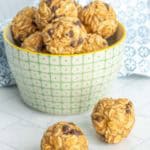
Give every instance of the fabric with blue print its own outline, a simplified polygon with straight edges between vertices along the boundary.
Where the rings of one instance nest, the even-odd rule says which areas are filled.
[[[3,41],[2,32],[0,32],[0,87],[9,86],[14,85],[15,83],[14,77],[13,76],[10,70],[7,60],[5,52],[4,42]]]

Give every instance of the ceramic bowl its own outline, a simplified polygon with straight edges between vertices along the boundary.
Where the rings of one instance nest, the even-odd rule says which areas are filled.
[[[107,48],[88,53],[83,54],[65,55],[56,55],[32,52],[27,49],[25,49],[18,47],[14,44],[10,30],[10,27],[6,27],[4,31],[4,37],[6,49],[6,52],[9,64],[15,78],[19,90],[22,98],[25,103],[35,109],[52,114],[63,115],[68,115],[75,114],[87,111],[92,108],[96,101],[106,95],[111,83],[116,76],[120,68],[121,64],[123,49],[123,44],[126,36],[126,32],[124,27],[120,22],[118,30],[116,34],[116,42]]]

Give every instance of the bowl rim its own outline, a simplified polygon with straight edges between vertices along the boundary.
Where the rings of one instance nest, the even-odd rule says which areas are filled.
[[[10,26],[10,24],[5,27],[3,31],[3,37],[5,42],[8,42],[6,43],[15,49],[26,52],[33,54],[41,55],[46,56],[60,56],[64,57],[69,56],[80,56],[84,55],[93,54],[100,52],[101,52],[112,49],[118,46],[124,42],[126,38],[127,35],[125,34],[127,34],[125,26],[120,22],[119,21],[119,25],[123,30],[123,34],[121,38],[115,43],[110,46],[109,46],[105,48],[99,49],[101,50],[96,50],[92,52],[81,53],[77,54],[52,54],[48,53],[36,52],[29,50],[25,48],[22,48],[16,45],[9,40],[7,34],[8,36],[8,31],[10,30],[8,30]]]

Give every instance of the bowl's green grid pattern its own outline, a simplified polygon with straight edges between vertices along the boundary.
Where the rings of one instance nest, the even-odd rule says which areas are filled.
[[[74,114],[86,111],[90,109],[97,100],[105,95],[105,92],[118,71],[120,67],[120,62],[122,54],[122,50],[121,45],[115,48],[102,51],[85,55],[67,56],[49,56],[37,54],[33,54],[25,51],[18,50],[12,47],[6,43],[6,51],[9,63],[17,83],[20,92],[24,102],[32,107],[44,112],[47,112],[53,114]]]

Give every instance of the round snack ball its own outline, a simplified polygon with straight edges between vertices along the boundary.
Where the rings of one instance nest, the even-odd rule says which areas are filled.
[[[22,42],[22,47],[30,50],[33,51],[41,52],[44,46],[42,33],[37,31],[38,32],[36,32],[32,34],[24,40],[23,44]]]
[[[35,13],[35,21],[39,29],[42,30],[51,20],[51,15],[52,17],[51,11],[46,2],[45,1],[41,1],[39,5],[38,11]]]
[[[100,100],[95,107],[92,114],[92,121],[97,133],[103,136],[105,141],[112,144],[115,143],[119,143],[123,138],[127,137],[131,130],[133,126],[135,121],[135,117],[134,110],[132,102],[127,99],[119,99],[105,98],[101,100]]]
[[[77,17],[78,15],[78,11],[73,0],[41,0],[38,11],[35,16],[36,20],[35,18],[37,24],[40,29],[44,28],[44,27],[54,19],[64,16],[73,17]]]
[[[85,39],[82,50],[83,54],[85,52],[90,52],[102,49],[103,48],[109,47],[108,46],[107,40],[106,40],[99,35],[97,34],[88,34],[86,38]]]
[[[64,122],[60,122],[56,124],[48,128],[49,129],[45,132],[41,142],[41,150],[88,150],[88,142],[86,137],[83,133],[79,127],[78,127],[73,123]]]
[[[11,29],[14,40],[18,46],[20,46],[22,42],[23,42],[25,38],[29,36],[30,34],[34,33],[37,29],[37,28],[34,22],[34,17],[36,10],[36,8],[32,7],[27,7],[22,10],[14,17],[11,25]]]
[[[52,23],[47,25],[45,29],[43,31],[44,44],[46,45],[47,51],[48,51],[53,54],[69,54],[80,53],[81,50],[86,36],[86,31],[85,29],[79,20],[79,19],[71,17],[60,17],[62,18],[54,19]]]
[[[79,16],[81,20],[86,27],[88,32],[96,33],[100,35],[104,38],[107,38],[111,36],[116,32],[118,25],[118,21],[117,21],[115,12],[112,7],[105,3],[101,1],[97,0],[93,2],[92,2],[88,5],[84,7],[81,11],[80,15]]]

